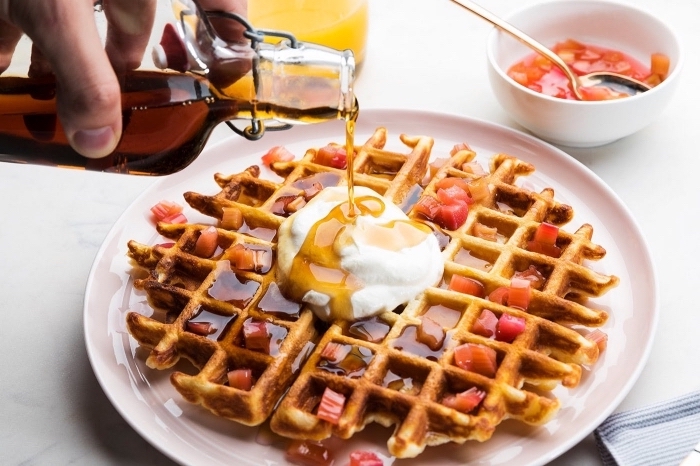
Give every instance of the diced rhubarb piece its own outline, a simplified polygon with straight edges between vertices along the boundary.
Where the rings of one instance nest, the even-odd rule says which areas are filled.
[[[270,167],[272,163],[279,162],[284,162],[294,160],[295,156],[288,150],[282,146],[274,146],[265,154],[261,158],[262,162],[265,166]]]
[[[498,287],[489,294],[488,300],[502,305],[506,305],[508,296],[509,288],[507,287]]]
[[[437,192],[436,192],[438,200],[443,204],[447,205],[458,204],[463,203],[468,205],[474,202],[473,201],[467,191],[458,186],[454,185],[447,188],[438,188]]]
[[[318,182],[314,182],[311,187],[304,189],[304,195],[303,193],[304,199],[308,202],[314,197],[322,190],[323,190],[323,186],[322,184]]]
[[[458,152],[463,151],[471,151],[471,149],[469,145],[463,142],[464,143],[459,143],[454,145],[452,149],[450,151],[450,155],[453,156],[457,154]]]
[[[307,440],[295,440],[290,442],[285,452],[285,457],[290,463],[305,466],[331,466],[334,462],[334,457],[331,451],[320,443]]]
[[[442,346],[445,336],[445,332],[442,326],[429,317],[422,316],[421,324],[418,328],[417,333],[417,340],[427,346],[433,351],[439,350]]]
[[[185,215],[182,213],[179,213],[166,217],[161,220],[163,223],[174,224],[182,224],[187,223],[187,219]]]
[[[545,255],[555,258],[560,258],[562,251],[559,247],[554,244],[548,244],[536,241],[529,241],[526,249],[529,251]]]
[[[220,226],[225,229],[232,230],[237,230],[241,228],[244,222],[243,212],[237,207],[222,207],[222,217],[220,222]]]
[[[294,194],[288,194],[286,195],[282,195],[277,198],[273,204],[270,209],[273,214],[285,216],[289,216],[289,212],[286,207],[293,201],[299,197]]]
[[[218,246],[218,232],[216,228],[210,225],[208,228],[200,231],[200,234],[196,242],[193,254],[199,257],[206,258],[212,257]]]
[[[150,210],[152,212],[153,216],[156,221],[161,221],[169,217],[173,217],[182,212],[183,207],[177,203],[165,200],[162,200],[157,204],[151,207]]]
[[[662,81],[661,77],[657,74],[651,74],[643,81],[647,84],[652,87],[659,85]]]
[[[298,196],[290,202],[285,205],[284,208],[285,212],[290,213],[295,213],[300,209],[306,204],[306,200],[304,196]]]
[[[509,77],[518,83],[524,86],[529,86],[529,81],[527,73],[515,69],[511,69],[506,73]]]
[[[668,56],[664,54],[658,53],[652,53],[651,57],[651,61],[650,70],[652,75],[659,75],[661,82],[668,76],[670,69],[670,60]]]
[[[472,235],[478,238],[493,242],[496,242],[498,238],[498,232],[497,228],[493,227],[489,227],[479,222],[474,224],[472,231]]]
[[[466,343],[455,348],[454,353],[455,364],[459,367],[465,370],[478,373],[491,378],[495,375],[497,367],[497,355],[495,350],[489,347],[480,344]]]
[[[338,424],[340,417],[341,417],[346,399],[344,395],[336,392],[327,387],[326,387],[322,396],[317,412],[317,417],[333,424]]]
[[[235,369],[227,373],[228,383],[229,381],[229,386],[242,390],[249,391],[252,387],[253,383],[252,378],[252,371],[249,369]]]
[[[583,53],[579,55],[579,59],[583,60],[592,61],[598,60],[601,58],[601,54],[595,51],[590,49],[586,49]]]
[[[626,93],[619,93],[607,88],[594,86],[588,87],[581,86],[579,90],[584,101],[597,101],[610,100],[622,97],[626,97],[630,95]]]
[[[590,72],[591,65],[590,61],[584,60],[577,60],[570,66],[577,74],[581,75],[586,74]],[[542,70],[542,76],[535,76],[535,81],[539,80],[544,74],[544,70]]]
[[[482,283],[474,279],[454,274],[450,279],[449,288],[451,290],[470,295],[482,298],[484,297],[484,287]]]
[[[484,176],[488,174],[484,169],[480,163],[475,161],[470,162],[462,164],[462,171],[472,174],[476,176]]]
[[[440,208],[440,203],[434,198],[430,196],[422,196],[414,206],[414,211],[428,220],[434,221],[437,214]]]
[[[525,328],[525,318],[513,316],[507,313],[503,313],[499,319],[496,330],[496,340],[510,343],[515,340],[515,338],[523,332]]]
[[[563,41],[555,44],[555,51],[558,53],[562,52],[567,51],[573,54],[578,51],[582,52],[586,50],[586,45],[576,40],[568,38]]]
[[[213,325],[212,323],[208,322],[199,322],[187,321],[186,326],[186,330],[192,333],[203,336],[207,336],[215,333],[217,329]]]
[[[321,358],[337,364],[341,362],[348,354],[352,348],[350,346],[335,342],[328,342],[320,354]]]
[[[530,265],[526,270],[522,271],[516,271],[512,277],[531,281],[531,289],[541,289],[543,286],[546,280],[543,274],[538,270],[536,266]]]
[[[431,162],[430,162],[429,166],[430,178],[434,177],[437,172],[447,163],[449,159],[447,158],[436,158],[436,159]]]
[[[603,352],[607,348],[607,344],[608,338],[607,334],[599,329],[596,329],[586,335],[585,338],[597,344],[599,352]]]
[[[334,144],[329,144],[319,149],[318,149],[313,159],[314,163],[338,169],[345,169],[347,166],[347,156],[346,149],[341,146]]]
[[[483,309],[480,315],[472,326],[471,332],[478,335],[488,338],[495,337],[498,319],[494,313],[488,309]]]
[[[456,230],[462,226],[466,221],[468,214],[468,205],[465,203],[458,203],[460,204],[441,205],[434,220],[439,225],[448,230]]]
[[[224,258],[229,260],[232,266],[238,270],[262,272],[270,268],[272,259],[271,254],[261,249],[254,249],[247,247],[240,243],[237,243],[228,249],[225,254]]]
[[[445,177],[439,180],[435,185],[436,189],[447,189],[456,186],[468,193],[469,189],[468,185],[465,179],[458,177],[448,176],[450,177]]]
[[[442,400],[442,404],[448,407],[464,413],[469,413],[475,409],[482,401],[486,395],[485,392],[480,390],[475,387],[471,387],[471,388],[463,392],[447,396]]]
[[[383,466],[383,461],[376,453],[368,451],[353,451],[350,455],[350,466]]]
[[[471,196],[474,201],[478,201],[482,200],[486,198],[490,195],[490,191],[487,179],[485,178],[479,178],[481,179],[474,180],[468,183],[468,188]]]
[[[533,239],[533,241],[539,242],[544,244],[548,244],[555,245],[558,235],[559,229],[557,226],[544,222],[537,227]]]
[[[262,352],[268,354],[270,350],[270,335],[267,328],[267,324],[262,321],[247,320],[243,326],[243,332],[245,347],[250,350]]]
[[[508,306],[518,308],[524,310],[528,309],[531,293],[530,285],[532,283],[528,280],[515,277],[511,279],[511,283],[508,292],[507,302]]]

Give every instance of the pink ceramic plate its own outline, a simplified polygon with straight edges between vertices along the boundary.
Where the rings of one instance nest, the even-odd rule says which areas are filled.
[[[390,432],[374,425],[350,441],[332,440],[337,457],[336,465],[347,465],[349,452],[357,448],[370,449],[386,455],[386,465],[443,464],[535,465],[549,462],[584,438],[615,409],[632,387],[648,357],[658,317],[657,283],[648,248],[633,218],[617,196],[591,171],[563,152],[530,136],[493,124],[457,116],[398,110],[363,110],[357,129],[358,142],[369,136],[378,125],[389,129],[390,147],[400,148],[399,133],[430,135],[436,139],[434,154],[446,154],[455,143],[466,141],[477,151],[479,160],[487,161],[494,152],[506,152],[533,163],[539,170],[525,181],[532,190],[552,186],[558,199],[575,207],[575,218],[565,229],[574,229],[586,222],[595,226],[594,241],[604,246],[609,254],[600,262],[591,264],[596,270],[621,277],[620,285],[594,303],[613,312],[604,329],[610,337],[607,350],[592,371],[585,372],[580,386],[573,390],[557,389],[556,394],[562,401],[562,409],[549,424],[535,429],[510,420],[501,424],[491,441],[429,448],[417,460],[392,460],[386,452],[385,442]],[[343,123],[298,127],[290,131],[266,135],[261,142],[251,143],[236,136],[208,149],[187,170],[158,181],[128,208],[111,230],[98,253],[88,281],[84,310],[85,343],[95,374],[113,404],[136,431],[166,455],[184,464],[284,465],[284,444],[260,441],[257,430],[214,417],[209,412],[184,401],[169,383],[168,373],[150,370],[144,364],[144,353],[125,332],[124,317],[129,308],[145,309],[145,296],[133,289],[126,252],[127,241],[155,242],[157,237],[147,209],[162,199],[182,201],[182,193],[192,190],[204,193],[218,192],[212,176],[216,172],[233,173],[260,162],[261,155],[272,145],[284,145],[299,156],[308,147],[344,140]],[[185,211],[190,221],[212,221],[190,209]]]

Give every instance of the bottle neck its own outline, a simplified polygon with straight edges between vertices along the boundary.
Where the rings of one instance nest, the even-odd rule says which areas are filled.
[[[353,89],[355,73],[355,63],[353,53],[348,50],[341,52],[313,44],[298,43],[296,48],[289,46],[289,42],[284,41],[274,45],[260,42],[256,51],[259,58],[257,65],[258,84],[257,89],[257,98],[259,102],[270,102],[286,108],[295,108],[302,111],[320,108],[335,109],[341,117],[352,113],[356,107]]]

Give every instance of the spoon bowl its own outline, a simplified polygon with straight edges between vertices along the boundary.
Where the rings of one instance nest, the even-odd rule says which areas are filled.
[[[486,42],[486,57],[488,77],[494,96],[509,118],[542,139],[561,146],[576,147],[594,147],[609,143],[637,132],[659,118],[663,118],[664,110],[670,102],[679,83],[684,60],[680,41],[672,28],[661,19],[663,11],[652,13],[634,6],[607,0],[542,0],[503,16],[508,22],[538,38],[543,43],[552,44],[571,39],[583,43],[620,51],[639,62],[648,63],[653,53],[662,53],[670,59],[671,67],[665,80],[650,90],[628,97],[613,100],[585,101],[557,98],[522,86],[508,75],[508,69],[531,53],[531,49],[498,28],[492,28]]]
[[[581,87],[606,87],[616,92],[626,94],[630,96],[650,90],[651,86],[635,79],[616,73],[600,71],[579,76],[554,52],[516,27],[470,0],[451,0],[502,30],[548,59],[560,69],[570,82],[573,93],[578,100],[586,100],[581,92]]]

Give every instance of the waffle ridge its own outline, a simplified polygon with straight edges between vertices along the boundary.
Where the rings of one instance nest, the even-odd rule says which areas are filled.
[[[288,314],[262,309],[265,296],[275,291],[276,230],[289,212],[280,209],[280,198],[299,196],[311,184],[346,185],[346,172],[315,163],[316,149],[311,148],[299,160],[273,163],[271,169],[283,178],[280,182],[264,180],[257,165],[233,175],[214,175],[221,191],[212,196],[188,192],[184,198],[191,207],[220,222],[224,208],[236,207],[243,213],[244,225],[236,231],[217,227],[222,252],[239,243],[266,251],[273,258],[267,270],[237,270],[225,262],[225,251],[208,260],[192,254],[197,238],[208,225],[158,223],[157,231],[175,245],[146,245],[130,240],[128,252],[136,267],[146,270],[148,275],[135,281],[135,287],[146,291],[151,306],[160,311],[161,319],[131,312],[126,316],[129,333],[150,351],[146,364],[154,369],[171,369],[182,356],[198,368],[195,376],[174,370],[170,380],[186,400],[204,406],[215,414],[251,426],[270,420],[272,431],[289,438],[320,440],[333,436],[348,439],[372,421],[395,429],[388,441],[389,452],[396,457],[415,457],[429,445],[489,439],[500,422],[510,418],[534,425],[546,423],[561,405],[551,392],[556,386],[577,387],[586,368],[595,364],[600,352],[596,343],[584,337],[587,328],[601,327],[608,319],[607,311],[587,306],[587,298],[601,296],[618,283],[617,277],[594,271],[585,263],[602,259],[606,250],[592,242],[593,227],[585,223],[572,233],[559,229],[557,243],[563,249],[559,259],[525,249],[541,222],[562,226],[573,220],[573,208],[557,201],[550,187],[536,193],[516,184],[517,179],[534,173],[533,165],[506,154],[493,155],[486,175],[491,194],[471,206],[466,223],[452,232],[432,226],[443,241],[442,253],[445,263],[443,280],[400,308],[363,321],[321,323],[303,306]],[[482,176],[463,170],[477,155],[467,147],[454,153],[427,181],[425,177],[433,148],[432,137],[400,135],[405,153],[386,151],[387,131],[379,127],[363,145],[356,147],[354,184],[370,187],[404,209],[413,220],[424,221],[414,207],[420,196],[436,196],[438,182],[445,177],[458,177],[470,181]],[[508,285],[514,274],[534,264],[546,274],[544,286],[533,290],[527,312],[446,288],[453,274],[479,280],[487,292]],[[525,319],[525,330],[511,343],[487,338],[471,331],[484,308],[499,316],[504,313]],[[493,377],[465,370],[455,364],[454,349],[465,343],[481,344],[496,351],[498,364]],[[281,329],[274,354],[251,350],[243,345],[242,329],[251,319]],[[446,308],[451,320],[441,322],[445,339],[432,349],[415,338],[423,320],[435,308]],[[239,283],[251,283],[246,299],[223,301],[211,296],[210,289],[223,274],[234,275]],[[231,317],[216,339],[187,331],[187,323],[204,312]],[[326,387],[347,397],[337,425],[316,417],[315,411]],[[474,387],[487,395],[474,410],[466,414],[441,403],[445,397]],[[251,368],[255,382],[250,392],[227,386],[226,373],[237,368]],[[473,234],[478,223],[498,230],[499,241],[488,241]],[[476,267],[457,260],[464,251],[487,262],[489,267]],[[344,350],[342,361],[330,361],[323,351],[330,343]]]

